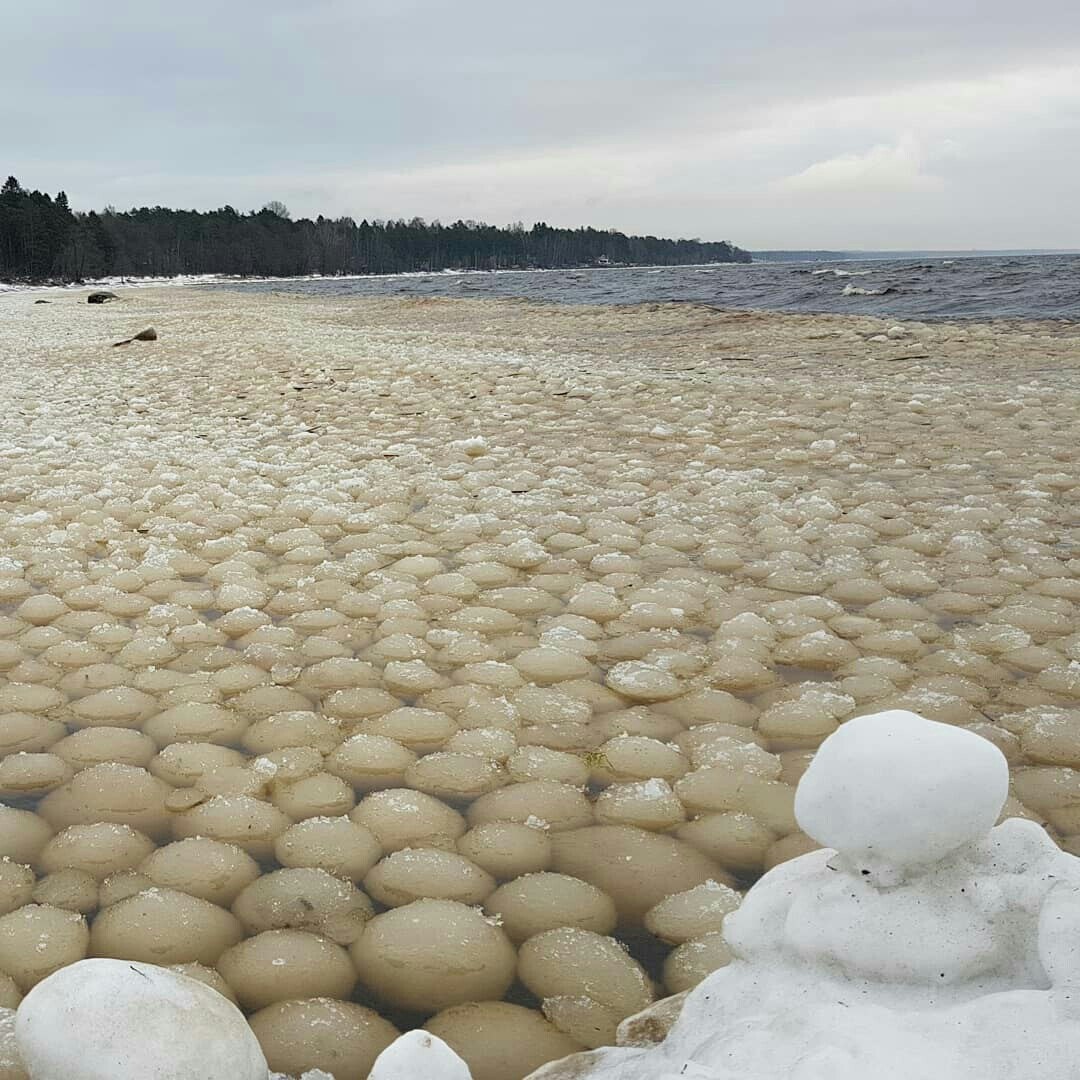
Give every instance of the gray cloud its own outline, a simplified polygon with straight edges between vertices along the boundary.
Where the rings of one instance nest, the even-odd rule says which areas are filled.
[[[280,197],[299,213],[538,220],[730,239],[748,246],[921,247],[1080,246],[1070,187],[1080,165],[1080,7],[1071,0],[943,0],[732,3],[728,0],[549,0],[543,5],[490,0],[189,0],[183,5],[127,0],[92,6],[81,0],[0,1],[5,63],[0,70],[0,167],[33,186],[67,189],[75,206],[151,204],[252,207]]]

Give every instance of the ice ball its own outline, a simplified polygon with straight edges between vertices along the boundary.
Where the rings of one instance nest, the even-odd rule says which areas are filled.
[[[277,1002],[251,1015],[249,1022],[272,1069],[297,1077],[316,1067],[332,1073],[336,1080],[366,1080],[376,1057],[398,1037],[398,1030],[372,1010],[359,1005],[328,998],[315,998]]]
[[[473,1001],[501,998],[514,978],[516,953],[505,933],[472,908],[453,901],[422,899],[374,917],[350,951],[364,984],[386,1003],[417,1012],[431,1013],[448,1006]]]
[[[446,1009],[427,1022],[425,1029],[441,1038],[466,1062],[474,1080],[505,1080],[510,1077],[522,1077],[549,1061],[557,1060],[582,1049],[582,1045],[560,1031],[538,1012],[514,1004],[493,1001],[467,1003]]]

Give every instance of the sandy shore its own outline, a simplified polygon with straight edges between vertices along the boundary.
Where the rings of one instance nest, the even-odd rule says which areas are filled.
[[[716,312],[696,307],[564,308],[509,302],[396,299],[335,301],[201,289],[141,289],[99,308],[69,293],[0,296],[0,756],[0,796],[43,817],[51,828],[125,820],[91,795],[66,796],[96,761],[120,760],[159,779],[158,804],[129,808],[154,847],[208,828],[203,798],[250,797],[269,815],[251,849],[266,878],[290,822],[353,811],[392,850],[363,808],[376,786],[374,758],[338,761],[334,747],[361,733],[404,747],[385,777],[441,800],[472,834],[483,821],[543,818],[553,837],[577,833],[583,846],[520,865],[585,877],[614,904],[635,955],[670,993],[691,985],[722,958],[641,920],[663,898],[712,877],[738,887],[808,846],[791,819],[791,793],[816,745],[849,716],[896,706],[975,729],[1005,750],[1016,780],[1008,811],[1038,818],[1069,850],[1080,851],[1080,536],[1080,329],[1060,324],[902,324],[867,318]],[[663,834],[678,857],[637,860],[632,881],[588,847],[592,823]],[[242,747],[233,772],[179,775],[165,747],[190,741]],[[34,892],[93,918],[121,894],[49,892],[50,869],[34,863]],[[396,1018],[425,1011],[361,969],[359,999]],[[285,782],[251,760],[292,748],[317,750],[309,773],[289,757]],[[376,897],[408,895],[384,858],[377,882],[351,876]],[[267,734],[269,717],[300,714],[285,742]],[[110,346],[153,324],[158,342]],[[245,968],[233,986],[241,998],[263,975]],[[548,1015],[581,1042],[581,1024],[554,1009]],[[98,726],[140,733],[127,738],[84,734]],[[531,986],[533,1000],[574,997]],[[464,849],[480,868],[487,857],[478,843]]]

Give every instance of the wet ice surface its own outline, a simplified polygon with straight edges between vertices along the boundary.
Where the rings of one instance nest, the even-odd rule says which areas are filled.
[[[468,1061],[477,1079],[519,1076],[552,1057],[613,1041],[615,1025],[657,996],[690,988],[729,957],[717,932],[743,889],[766,869],[814,846],[793,821],[794,786],[819,742],[855,714],[899,706],[978,731],[1002,747],[1013,774],[1007,813],[1035,817],[1069,850],[1079,850],[1080,561],[1075,545],[1080,347],[1062,324],[904,324],[836,316],[725,315],[690,307],[552,308],[509,301],[331,300],[174,290],[132,292],[98,310],[63,292],[47,307],[22,294],[0,299],[0,368],[8,400],[0,425],[0,796],[9,806],[0,822],[0,1005],[7,1008],[50,971],[90,953],[179,966],[240,1000],[275,1070],[327,1067],[328,1047],[370,1063],[398,1029],[426,1023]],[[151,323],[161,340],[113,350],[109,344]]]

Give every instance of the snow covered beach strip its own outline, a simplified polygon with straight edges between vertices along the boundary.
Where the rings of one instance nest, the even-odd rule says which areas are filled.
[[[896,326],[873,319],[729,314],[685,307],[557,308],[514,303],[380,300],[356,303],[185,289],[142,289],[96,309],[71,292],[0,297],[0,367],[8,404],[0,418],[0,814],[4,914],[0,918],[0,1005],[10,1007],[54,969],[91,955],[178,966],[239,999],[273,1069],[337,1065],[337,1080],[361,1076],[398,1031],[424,1024],[466,1058],[476,1080],[510,1080],[570,1051],[612,1042],[616,1024],[660,996],[690,988],[729,957],[718,930],[761,872],[816,846],[794,820],[794,787],[821,741],[858,713],[905,707],[987,737],[1006,755],[1012,784],[1004,813],[1042,822],[1068,851],[1079,849],[1080,564],[1075,546],[1080,349],[1075,329],[1060,324]],[[466,978],[446,944],[448,924],[482,967]],[[152,324],[159,340],[111,346]]]

